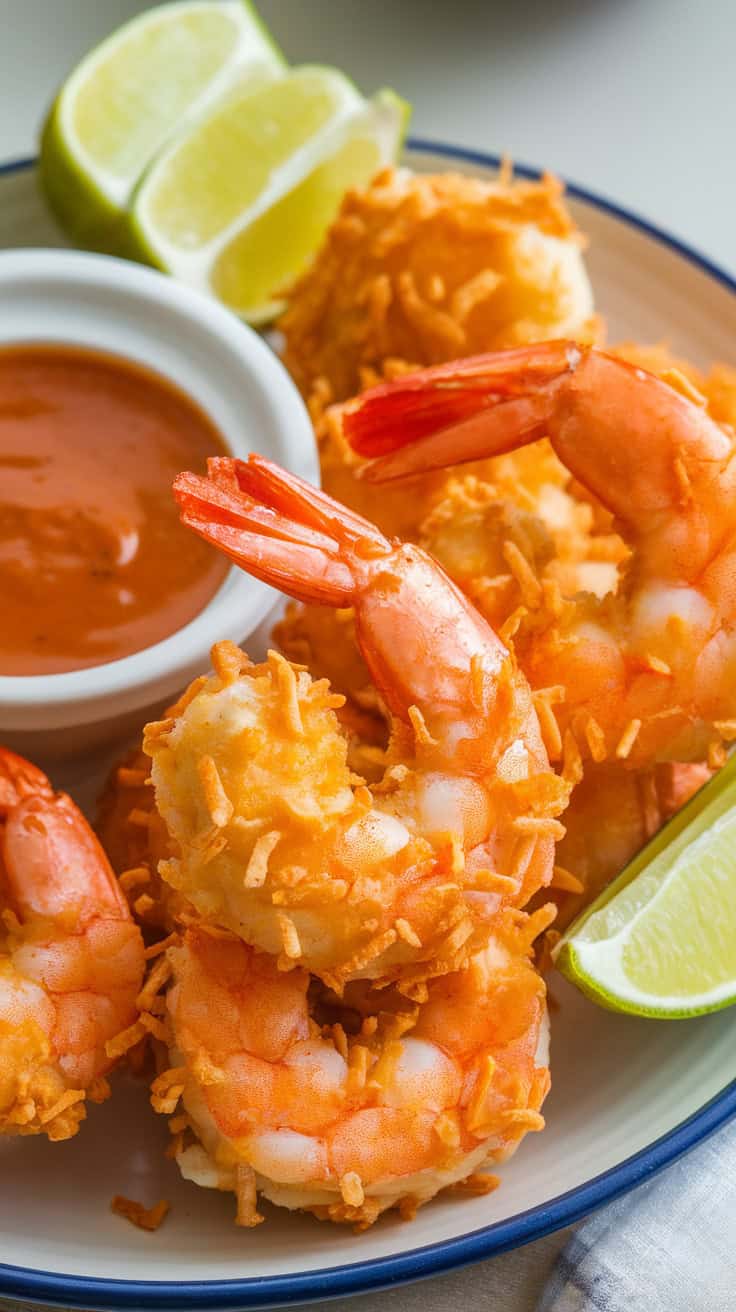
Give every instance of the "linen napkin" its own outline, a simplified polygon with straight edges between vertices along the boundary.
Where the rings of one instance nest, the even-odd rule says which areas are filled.
[[[736,1121],[730,1123],[659,1177],[604,1209],[581,1225],[560,1254],[536,1310],[542,1312],[736,1312]]]

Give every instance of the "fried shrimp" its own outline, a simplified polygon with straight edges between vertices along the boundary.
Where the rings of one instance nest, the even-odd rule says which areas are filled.
[[[318,378],[337,402],[360,390],[364,368],[380,368],[393,359],[429,364],[470,353],[562,335],[583,335],[594,328],[592,292],[582,257],[583,240],[563,202],[563,186],[549,174],[539,181],[515,180],[507,168],[493,181],[449,173],[423,176],[387,168],[365,190],[349,192],[317,258],[290,293],[288,307],[279,324],[285,338],[285,363],[303,391],[309,394]]]
[[[610,532],[609,517],[584,500],[572,495],[559,475],[561,467],[546,441],[532,450],[515,453],[511,468],[505,468],[507,457],[499,457],[489,478],[467,477],[448,480],[443,496],[420,526],[418,542],[439,561],[492,625],[503,632],[507,624],[513,629],[522,608],[535,601],[539,591],[550,600],[571,597],[583,589],[601,597],[617,587],[617,566],[628,554],[619,536]],[[518,461],[520,455],[532,457],[525,462]]]
[[[54,793],[44,773],[5,749],[0,749],[0,875],[2,879],[3,941],[0,963],[0,1134],[45,1133],[51,1141],[73,1137],[85,1115],[85,1099],[101,1101],[110,1094],[105,1075],[115,1063],[116,1037],[135,1021],[144,965],[143,942],[107,861],[90,828],[70,798]]]
[[[213,649],[215,676],[195,690],[180,716],[146,728],[144,748],[152,757],[157,806],[181,854],[161,867],[164,877],[183,893],[206,919],[225,926],[287,965],[299,963],[337,988],[352,978],[400,978],[403,986],[456,968],[484,941],[502,907],[523,905],[535,890],[549,882],[568,787],[549,768],[529,690],[504,645],[432,560],[416,548],[389,541],[374,526],[260,456],[246,463],[223,458],[211,462],[209,479],[185,473],[175,483],[183,521],[253,574],[304,600],[355,608],[358,641],[371,676],[394,720],[387,769],[371,789],[347,767],[345,736],[335,713],[343,699],[277,654],[256,667],[227,643]]]
[[[582,256],[583,240],[564,205],[562,186],[549,176],[536,183],[515,179],[504,169],[497,180],[485,181],[456,174],[422,175],[386,170],[364,191],[351,192],[312,267],[293,289],[280,326],[285,336],[285,362],[307,399],[318,442],[323,486],[333,497],[375,521],[384,532],[417,541],[418,526],[445,492],[446,476],[426,473],[398,492],[387,487],[379,503],[355,477],[356,459],[342,436],[340,403],[382,378],[392,379],[407,371],[474,351],[483,351],[566,333],[593,340],[598,326],[592,310],[592,294]],[[554,461],[554,482],[565,482],[564,470]],[[524,480],[517,470],[514,485]]]
[[[373,486],[350,475],[358,494],[350,486],[339,487],[352,509],[373,505],[381,528],[403,521],[411,539],[435,557],[497,631],[518,615],[530,592],[541,588],[548,597],[569,597],[583,589],[601,597],[617,586],[619,564],[629,554],[620,538],[611,531],[610,516],[568,490],[569,477],[546,442],[534,448],[491,460],[476,474],[448,477],[429,494],[428,489],[404,488],[403,482],[388,486],[395,501],[401,504],[400,516],[376,498]],[[327,616],[317,607],[292,607],[274,631],[274,638],[286,656],[308,664],[311,672],[328,678],[347,694],[351,727],[370,744],[384,743],[379,702],[356,644],[352,610],[339,610]]]
[[[546,435],[564,465],[613,515],[632,552],[617,593],[600,598],[582,594],[568,605],[548,606],[541,588],[529,599],[529,630],[515,648],[533,687],[550,684],[563,690],[555,709],[562,731],[570,730],[581,748],[593,761],[626,760],[632,767],[660,760],[723,760],[721,740],[736,737],[734,714],[735,629],[736,477],[733,433],[710,417],[699,394],[681,378],[678,387],[601,351],[562,341],[487,356],[427,370],[359,398],[346,419],[349,437],[361,455],[382,457],[366,474],[375,481],[517,448]]]
[[[583,240],[567,210],[560,184],[548,176],[537,182],[515,179],[506,167],[494,181],[449,174],[419,176],[387,169],[366,190],[349,194],[312,267],[293,289],[281,326],[285,336],[285,360],[307,400],[317,437],[323,489],[375,523],[384,533],[426,546],[451,571],[462,544],[452,528],[464,524],[463,539],[481,565],[476,601],[493,626],[515,584],[505,560],[500,571],[510,586],[502,585],[492,552],[484,552],[493,515],[489,501],[508,501],[510,515],[535,516],[552,554],[545,571],[565,592],[592,585],[596,591],[615,570],[600,553],[606,526],[592,525],[591,506],[569,492],[570,477],[548,447],[544,455],[519,452],[502,460],[479,462],[469,478],[450,478],[445,470],[422,474],[396,488],[386,484],[380,497],[356,476],[360,463],[341,433],[343,403],[358,391],[411,370],[469,352],[486,350],[567,333],[593,340],[598,329],[582,253]],[[287,656],[301,650],[313,673],[335,680],[348,697],[346,713],[372,744],[382,739],[382,721],[370,705],[371,691],[347,623],[336,624],[309,607],[292,609],[276,636]],[[454,536],[457,547],[447,559],[441,554]]]
[[[152,1102],[158,1111],[174,1115],[175,1155],[183,1175],[198,1184],[236,1192],[240,1225],[258,1224],[257,1193],[286,1208],[306,1209],[325,1219],[367,1227],[386,1208],[399,1206],[406,1217],[441,1190],[510,1155],[526,1132],[544,1127],[539,1110],[549,1086],[544,985],[526,958],[534,922],[517,912],[503,935],[471,957],[464,970],[427,983],[422,1001],[412,1006],[397,991],[349,984],[342,999],[324,994],[301,968],[280,972],[275,961],[230,936],[211,937],[202,927],[187,931],[180,946],[168,950],[174,978],[167,995],[173,1067],[155,1081]],[[473,1177],[468,1186],[484,1192],[483,1178]]]

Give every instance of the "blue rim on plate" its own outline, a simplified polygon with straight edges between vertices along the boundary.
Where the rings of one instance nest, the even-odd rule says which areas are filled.
[[[414,1249],[396,1255],[291,1275],[216,1281],[131,1281],[48,1273],[0,1262],[0,1294],[70,1308],[131,1309],[143,1306],[158,1309],[218,1309],[269,1308],[378,1290],[446,1272],[521,1246],[568,1225],[647,1180],[709,1136],[736,1115],[736,1079],[698,1111],[643,1150],[582,1185],[526,1211],[463,1236]],[[574,184],[566,184],[567,193],[645,233],[736,294],[736,279],[688,245],[621,206]],[[405,143],[408,149],[492,169],[500,165],[499,156],[412,137]],[[33,168],[36,159],[30,158],[0,164],[0,176]],[[515,164],[514,173],[526,178],[539,178],[540,169]]]

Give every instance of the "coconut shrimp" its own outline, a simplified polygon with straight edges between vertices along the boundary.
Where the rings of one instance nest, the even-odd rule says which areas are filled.
[[[477,499],[468,479],[450,478],[445,470],[425,473],[396,487],[385,486],[380,497],[358,477],[360,462],[342,435],[342,409],[349,397],[380,380],[461,355],[564,334],[595,340],[600,331],[584,261],[584,240],[567,209],[561,184],[549,175],[536,182],[516,178],[506,166],[495,179],[468,178],[456,173],[425,175],[386,169],[364,190],[349,193],[314,262],[290,292],[282,324],[285,362],[306,397],[317,437],[323,489],[373,522],[387,535],[418,543],[433,552],[448,539],[441,524],[465,519],[464,542],[477,557],[466,502]],[[471,473],[480,492],[538,519],[560,569],[551,560],[547,569],[574,592],[607,567],[598,564],[605,526],[590,530],[591,507],[569,491],[570,477],[548,447],[543,457],[538,449],[479,464]],[[277,641],[288,656],[301,648],[312,672],[335,680],[348,697],[345,713],[366,734],[370,748],[385,739],[384,726],[347,623],[332,622],[323,612],[295,607],[279,627]],[[481,605],[492,598],[488,588],[475,599]],[[490,558],[482,574],[490,580],[494,573]],[[500,605],[485,615],[493,625]],[[359,768],[367,767],[358,743]],[[505,600],[493,584],[499,605]]]
[[[102,1101],[110,1092],[105,1076],[114,1064],[119,1045],[116,1040],[137,1018],[136,998],[141,987],[144,966],[143,943],[107,861],[86,821],[69,797],[55,793],[43,772],[5,749],[0,749],[0,875],[2,879],[3,943],[0,961],[0,1132],[6,1134],[45,1133],[51,1141],[73,1137],[85,1115],[85,1100]]]
[[[617,587],[617,566],[629,555],[619,536],[610,531],[611,523],[588,502],[573,496],[551,466],[562,468],[546,442],[517,454],[530,457],[525,466],[515,461],[511,469],[503,469],[508,457],[498,457],[492,480],[473,475],[449,479],[443,496],[420,526],[418,543],[438,560],[491,624],[503,633],[505,625],[513,635],[517,630],[515,614],[537,588],[549,598],[570,597],[583,589],[601,597]]]
[[[157,1111],[172,1115],[173,1152],[185,1179],[238,1194],[238,1223],[248,1226],[258,1224],[257,1193],[286,1208],[311,1210],[321,1218],[367,1226],[386,1208],[399,1207],[406,1218],[442,1189],[467,1179],[467,1192],[486,1192],[498,1181],[474,1174],[481,1166],[508,1158],[526,1132],[545,1125],[539,1110],[548,1089],[545,986],[528,961],[529,943],[537,929],[531,919],[518,911],[504,933],[470,958],[464,970],[428,982],[421,1001],[413,1005],[393,989],[349,984],[341,1000],[317,988],[305,970],[280,971],[274,958],[259,953],[233,936],[195,927],[167,954],[173,979],[167,994],[172,1066],[154,1082],[152,1102]]]
[[[572,604],[549,604],[529,569],[528,634],[516,645],[518,658],[533,687],[550,684],[558,689],[557,719],[593,761],[626,760],[631,767],[663,760],[723,760],[722,739],[736,737],[733,685],[736,670],[734,568],[736,545],[736,469],[733,434],[708,415],[698,393],[681,379],[678,387],[598,350],[563,341],[482,357],[425,371],[361,397],[346,420],[352,442],[361,455],[382,457],[367,473],[375,481],[520,447],[545,435],[572,474],[611,511],[632,553],[616,595],[600,598],[581,595]]]
[[[521,905],[552,877],[554,845],[568,789],[549,767],[527,683],[499,639],[433,561],[418,549],[388,540],[372,525],[263,458],[212,460],[209,479],[185,473],[175,483],[183,521],[253,574],[304,600],[355,608],[358,640],[373,682],[393,718],[388,764],[380,783],[370,788],[348,768],[346,738],[335,713],[343,698],[274,652],[263,665],[252,666],[237,648],[221,643],[213,651],[215,676],[194,688],[181,715],[147,727],[143,747],[150,754],[158,808],[181,854],[160,869],[208,921],[225,926],[287,965],[301,964],[337,988],[356,977],[415,980],[456,968],[485,940],[497,914],[507,904]]]
[[[518,610],[528,593],[530,568],[546,595],[570,597],[583,588],[602,597],[617,586],[617,566],[628,554],[619,536],[611,532],[609,517],[567,491],[568,476],[547,443],[513,457],[498,457],[480,474],[447,478],[428,502],[427,514],[417,519],[415,489],[396,483],[394,495],[414,521],[409,537],[433,556],[502,636],[507,623],[513,632]],[[311,671],[336,683],[349,698],[343,717],[355,735],[357,769],[365,765],[361,744],[385,744],[386,735],[380,704],[356,642],[352,610],[339,610],[327,615],[317,607],[292,606],[274,631],[274,639],[289,658],[307,663]],[[373,504],[385,530],[385,507],[368,482],[357,483],[363,494],[349,497],[350,508]]]
[[[312,266],[289,292],[287,309],[279,325],[284,337],[284,362],[307,399],[318,442],[323,488],[338,500],[372,519],[385,533],[416,541],[419,524],[445,492],[445,474],[424,474],[399,491],[386,488],[379,502],[356,476],[357,461],[341,434],[341,403],[379,380],[462,355],[565,334],[595,340],[599,327],[583,256],[584,240],[566,208],[561,183],[549,176],[534,182],[513,178],[510,168],[491,181],[454,174],[420,175],[389,169],[378,175],[366,190],[349,192]],[[560,482],[564,473],[558,464],[554,480]],[[515,484],[525,481],[518,469]]]
[[[288,295],[288,307],[279,324],[285,339],[284,360],[302,390],[308,395],[319,378],[334,400],[346,399],[364,386],[364,371],[395,360],[429,364],[466,354],[555,336],[594,333],[593,297],[582,254],[584,241],[565,207],[563,185],[549,175],[538,181],[515,179],[507,167],[493,181],[455,174],[419,175],[386,168],[366,190],[349,192],[314,262]]]

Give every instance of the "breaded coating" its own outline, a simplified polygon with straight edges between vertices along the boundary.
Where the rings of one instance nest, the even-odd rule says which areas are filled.
[[[507,168],[493,182],[451,173],[423,176],[386,168],[365,191],[350,192],[315,261],[293,289],[280,325],[286,340],[285,363],[306,395],[318,377],[327,380],[334,400],[346,399],[362,387],[362,368],[382,369],[387,358],[427,364],[549,337],[595,333],[592,294],[581,254],[583,240],[563,202],[563,186],[549,174],[539,181],[515,180]]]

